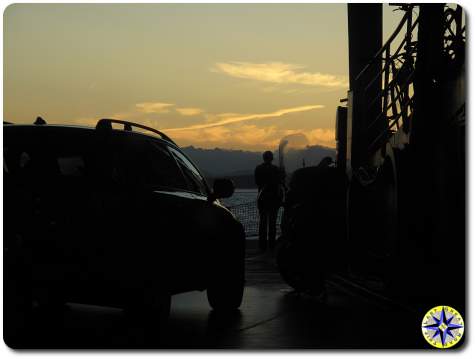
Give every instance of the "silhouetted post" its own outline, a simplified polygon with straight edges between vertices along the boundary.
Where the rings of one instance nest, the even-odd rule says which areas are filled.
[[[347,143],[347,157],[350,161],[349,165],[354,169],[359,167],[367,151],[368,145],[368,136],[367,129],[381,111],[380,100],[370,107],[367,105],[381,93],[381,75],[382,59],[374,57],[382,46],[382,4],[356,4],[348,4],[349,73],[350,89],[348,96]],[[368,63],[372,64],[366,69],[363,77],[357,78]],[[371,127],[376,133],[384,123],[379,126]]]
[[[440,236],[444,231],[444,218],[439,212],[444,208],[446,204],[442,197],[443,187],[447,184],[441,183],[445,176],[439,171],[444,171],[443,156],[445,136],[443,132],[444,124],[441,73],[444,69],[443,61],[444,4],[421,4],[419,12],[418,42],[414,88],[414,94],[415,102],[410,141],[410,145],[412,153],[412,200],[410,232],[410,241],[419,247],[425,249],[420,262],[443,264],[443,254],[440,250]],[[427,292],[428,288],[422,284],[418,289],[422,292]],[[421,272],[425,270],[422,265],[417,270]]]
[[[339,106],[337,107],[336,124],[335,134],[336,148],[336,161],[337,167],[341,172],[345,173],[346,169],[347,143],[347,107]]]
[[[419,234],[428,239],[432,237],[428,233],[434,233],[432,228],[436,223],[434,216],[437,209],[442,203],[436,199],[440,191],[439,176],[437,172],[444,169],[441,162],[444,136],[443,132],[444,124],[443,112],[441,106],[443,102],[442,93],[441,72],[443,68],[443,43],[444,21],[443,16],[444,4],[427,4],[420,6],[418,36],[418,44],[415,79],[415,104],[410,142],[414,157],[414,178],[417,182],[414,188],[418,189],[414,195],[420,199],[416,203],[423,207],[418,209],[418,213],[427,213],[417,223]],[[434,203],[438,205],[433,207],[429,204]],[[427,248],[431,247],[428,242]]]

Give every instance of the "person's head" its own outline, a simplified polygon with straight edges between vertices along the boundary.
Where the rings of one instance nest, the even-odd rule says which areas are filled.
[[[263,159],[265,163],[271,163],[273,160],[273,153],[270,151],[265,151],[263,154]]]

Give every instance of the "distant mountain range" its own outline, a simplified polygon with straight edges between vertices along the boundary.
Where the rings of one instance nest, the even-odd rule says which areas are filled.
[[[205,149],[189,146],[182,149],[199,167],[202,172],[211,182],[215,178],[221,177],[232,178],[238,188],[255,188],[253,176],[255,167],[262,162],[262,152],[235,150],[230,150],[217,148],[213,149]],[[316,145],[314,146],[307,146],[301,149],[291,149],[286,152],[284,158],[284,163],[288,174],[303,166],[310,166],[317,165],[323,157],[329,156],[335,158],[336,153],[334,149]],[[278,166],[278,154],[275,150],[274,155],[274,163]]]

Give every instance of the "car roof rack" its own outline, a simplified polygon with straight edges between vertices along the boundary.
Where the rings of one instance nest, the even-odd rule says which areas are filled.
[[[175,145],[176,144],[172,139],[162,132],[153,128],[143,125],[123,120],[111,119],[100,119],[96,125],[96,129],[108,130],[112,130],[112,123],[120,124],[124,125],[124,131],[132,131],[132,127],[140,128],[151,132],[158,135],[163,139]]]

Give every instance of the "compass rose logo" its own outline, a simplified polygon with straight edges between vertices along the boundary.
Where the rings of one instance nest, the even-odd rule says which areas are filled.
[[[443,349],[454,346],[462,338],[464,331],[464,324],[462,316],[454,309],[448,306],[437,306],[428,311],[424,317],[422,323],[422,332],[424,337],[428,343],[435,347]]]

